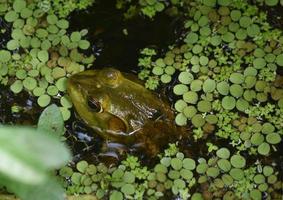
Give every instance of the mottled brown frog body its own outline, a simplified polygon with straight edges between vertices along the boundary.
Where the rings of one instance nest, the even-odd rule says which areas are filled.
[[[138,148],[143,150],[147,155],[154,156],[159,153],[160,149],[170,142],[175,141],[182,136],[183,131],[176,126],[174,122],[174,113],[167,102],[163,100],[154,93],[146,89],[140,81],[136,79],[134,75],[124,73],[112,68],[106,68],[99,70],[92,70],[86,71],[76,74],[69,78],[68,83],[68,92],[76,110],[79,115],[87,125],[92,128],[95,132],[105,139],[106,143],[118,143],[129,148]]]

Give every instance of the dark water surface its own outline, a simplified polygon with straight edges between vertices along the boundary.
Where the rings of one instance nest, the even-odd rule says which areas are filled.
[[[182,34],[182,18],[178,17],[172,18],[163,13],[156,16],[154,20],[150,20],[141,16],[138,16],[130,20],[124,20],[123,15],[123,11],[115,9],[115,1],[111,0],[100,0],[95,6],[85,11],[76,12],[70,16],[70,31],[85,29],[89,30],[88,38],[92,45],[91,50],[85,53],[97,55],[94,63],[93,68],[100,68],[109,66],[114,67],[127,72],[135,72],[138,70],[137,63],[139,55],[139,50],[146,47],[154,47],[162,53],[165,52],[168,46],[179,41]],[[25,92],[15,95],[6,87],[0,86],[0,123],[7,124],[14,124],[35,125],[42,110],[36,103],[36,99],[30,96]],[[67,133],[66,136],[75,156],[75,160],[86,158],[91,161],[97,161],[97,156],[101,150],[102,146],[102,139],[83,123],[79,119],[72,110],[72,118],[66,122]],[[189,141],[180,141],[182,149],[186,155],[191,155],[190,149],[197,150],[194,156],[201,154],[205,156],[207,152],[202,152],[202,149],[207,149],[205,141],[193,144]],[[283,28],[283,21],[282,19],[283,11],[281,7],[279,8],[268,8],[268,14],[270,23],[279,28]],[[10,36],[9,26],[0,17],[0,28],[8,30],[3,34],[0,33],[0,48],[4,48]],[[271,159],[279,164],[279,171],[283,172],[283,143],[281,143],[278,150]],[[12,106],[19,106],[25,108],[17,113],[11,113]],[[212,142],[224,146],[228,146],[227,141],[212,139]],[[254,160],[249,160],[249,162],[254,162]],[[124,34],[127,29],[127,35]],[[272,160],[266,160],[267,163]],[[139,154],[141,158],[144,156]]]
[[[95,67],[93,68],[100,68],[108,66],[114,67],[119,69],[122,71],[137,71],[137,62],[139,54],[139,50],[149,46],[158,48],[159,50],[166,49],[170,45],[175,43],[179,38],[182,29],[183,21],[178,17],[173,18],[163,13],[157,15],[153,21],[149,19],[141,16],[137,16],[129,20],[125,20],[123,16],[123,10],[117,10],[115,7],[115,1],[111,0],[100,0],[94,7],[90,8],[86,11],[74,13],[70,18],[70,29],[73,30],[87,29],[89,32],[89,39],[92,44],[92,53],[96,55],[97,59],[94,63]],[[127,30],[127,35],[124,34],[123,30]]]

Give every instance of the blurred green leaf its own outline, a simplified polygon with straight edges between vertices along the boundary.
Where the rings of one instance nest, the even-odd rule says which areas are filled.
[[[24,183],[35,184],[39,183],[46,179],[47,175],[47,170],[55,169],[65,164],[70,160],[71,156],[69,151],[57,138],[50,134],[45,134],[41,131],[34,129],[23,127],[14,127],[2,126],[0,129],[0,173],[8,177],[12,180]]]
[[[46,108],[45,109],[40,116],[38,123],[38,130],[47,131],[45,132],[53,134],[59,136],[60,136],[64,134],[64,121],[60,110],[54,103]]]
[[[45,181],[39,184],[34,185],[24,184],[14,181],[0,177],[0,182],[1,184],[6,186],[9,190],[10,191],[14,192],[17,196],[21,198],[21,200],[64,200],[65,198],[64,190],[61,186],[55,179],[51,178],[49,178]]]

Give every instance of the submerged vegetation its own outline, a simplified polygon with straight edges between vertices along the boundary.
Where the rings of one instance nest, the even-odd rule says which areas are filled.
[[[79,1],[41,0],[0,0],[1,36],[6,35],[0,42],[0,82],[15,94],[27,92],[36,99],[38,105],[43,108],[47,107],[39,119],[38,130],[1,127],[0,132],[1,151],[8,152],[9,156],[0,152],[1,163],[4,155],[11,159],[17,159],[18,163],[37,175],[28,177],[19,175],[17,170],[8,170],[10,165],[0,165],[0,184],[5,187],[2,192],[12,192],[24,199],[63,199],[63,189],[58,185],[58,181],[69,195],[93,194],[99,199],[185,199],[199,200],[204,199],[281,199],[283,190],[282,185],[283,89],[283,33],[281,29],[273,27],[268,16],[269,9],[281,8],[281,0],[258,0],[254,1],[240,0],[172,0],[168,1],[154,0],[116,0],[116,8],[123,12],[124,20],[130,20],[138,16],[151,20],[163,12],[170,16],[183,18],[183,31],[178,40],[164,51],[157,47],[147,46],[140,50],[140,54],[135,71],[139,71],[137,77],[145,82],[145,87],[151,90],[162,91],[167,87],[175,116],[175,123],[188,129],[187,138],[169,145],[153,164],[145,166],[142,157],[129,155],[117,165],[108,165],[79,157],[69,161],[69,152],[65,149],[53,149],[51,157],[45,157],[49,152],[43,147],[39,154],[31,154],[41,146],[41,140],[46,140],[42,146],[56,146],[59,140],[68,142],[65,132],[64,124],[71,118],[72,104],[66,91],[66,80],[72,75],[90,68],[95,68],[95,56],[90,54],[92,44],[89,38],[88,30],[69,30],[71,22],[68,17],[74,11],[93,8],[100,1],[88,0]],[[38,185],[37,193],[42,195],[30,197],[27,193],[33,189],[33,178],[48,177]],[[23,136],[29,141],[38,142],[38,146],[28,148],[18,142]],[[46,191],[52,190],[56,196],[50,197]],[[56,182],[54,176],[49,176],[50,171],[56,172]],[[48,163],[41,163],[43,158],[48,159]],[[13,111],[17,112],[19,108],[13,107]],[[54,135],[57,140],[48,138]],[[11,149],[11,145],[19,148]]]

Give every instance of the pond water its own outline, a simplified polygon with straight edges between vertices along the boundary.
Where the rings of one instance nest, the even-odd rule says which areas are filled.
[[[164,13],[158,14],[153,21],[139,15],[129,20],[124,19],[122,10],[117,10],[115,6],[115,1],[107,0],[100,1],[92,7],[84,11],[74,12],[69,18],[70,22],[70,31],[85,29],[89,30],[88,39],[92,43],[92,48],[85,53],[97,56],[93,66],[94,69],[106,67],[114,67],[125,72],[136,73],[140,69],[137,67],[140,49],[147,47],[151,47],[155,48],[160,52],[159,55],[163,55],[166,51],[169,45],[180,43],[184,35],[183,24],[184,22],[182,16],[177,17],[171,17]],[[16,95],[11,92],[5,87],[1,87],[0,102],[0,106],[1,114],[0,119],[2,123],[15,124],[35,124],[42,109],[36,104],[36,100],[31,96],[24,92]],[[96,136],[91,129],[83,124],[73,110],[72,117],[66,124],[68,141],[73,148],[74,152],[79,160],[82,156],[91,160],[93,159],[97,161],[97,156],[100,152],[102,141],[100,137]],[[268,20],[275,28],[282,28],[282,13],[283,7],[265,7],[261,8],[268,11]],[[8,30],[1,34],[0,46],[2,49],[10,38],[10,26],[0,17],[0,28]],[[206,147],[204,142],[193,143],[188,140],[181,140],[181,148],[186,152],[188,148],[198,149],[197,154],[202,153],[202,147]],[[171,85],[167,86],[166,93],[172,103],[176,95],[172,94],[173,80]],[[278,163],[283,163],[283,157],[280,153],[283,149],[283,143],[279,147],[280,150],[274,155],[277,159]],[[225,140],[215,139],[215,142],[223,146],[227,146]],[[282,74],[283,70],[278,68],[278,73]],[[17,111],[17,106],[25,109]],[[12,106],[17,112],[11,112]],[[283,172],[283,164],[280,165]],[[187,152],[189,156],[193,153]],[[144,155],[138,155],[142,158]]]
[[[140,15],[128,20],[123,19],[123,11],[115,9],[115,1],[107,0],[101,0],[94,6],[84,11],[76,12],[69,17],[70,25],[70,31],[85,29],[89,31],[87,36],[92,45],[91,49],[85,52],[88,55],[94,54],[96,58],[91,69],[97,69],[105,67],[113,67],[125,72],[129,72],[137,75],[139,70],[138,61],[140,50],[146,47],[151,47],[157,49],[160,56],[164,56],[170,44],[180,44],[184,36],[185,31],[183,27],[184,20],[182,16],[176,17],[171,17],[163,13],[157,15],[153,21]],[[29,95],[25,92],[15,95],[6,87],[0,86],[0,123],[7,124],[36,125],[39,116],[43,109],[38,106],[35,98]],[[74,161],[86,160],[90,162],[97,163],[101,161],[98,156],[102,149],[103,139],[96,135],[92,129],[86,126],[72,108],[71,114],[71,118],[65,123],[67,143],[71,147],[74,154]],[[208,156],[206,140],[200,140],[195,142],[190,138],[178,141],[181,150],[185,155],[196,159],[201,155]],[[273,153],[271,157],[260,156],[251,158],[247,152],[241,154],[246,158],[248,164],[253,163],[259,158],[266,163],[270,163],[274,162],[279,173],[279,177],[283,177],[283,142],[277,145],[277,151]],[[267,7],[260,8],[268,11],[268,20],[274,27],[283,29],[283,24],[282,20],[283,12],[283,8],[279,6],[271,8]],[[178,99],[172,91],[174,86],[177,81],[178,74],[173,77],[171,84],[157,91],[166,94],[172,104]],[[219,146],[229,148],[232,154],[236,152],[236,149],[230,149],[231,145],[224,139],[214,137],[213,134],[208,134],[205,139],[209,139],[210,142]],[[131,148],[130,153],[139,157],[143,164],[152,167],[158,162],[158,158],[150,159],[141,152],[135,151]],[[0,33],[0,48],[5,47],[10,35],[9,29],[12,28],[0,18],[0,27],[9,30],[4,33]],[[283,76],[283,69],[278,68],[277,73]],[[192,131],[192,127],[187,127],[188,134]],[[228,50],[227,46],[223,46],[223,49]],[[124,154],[120,159],[125,158]]]

